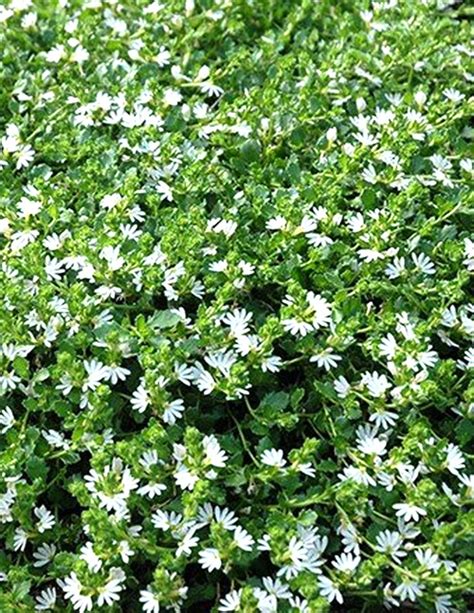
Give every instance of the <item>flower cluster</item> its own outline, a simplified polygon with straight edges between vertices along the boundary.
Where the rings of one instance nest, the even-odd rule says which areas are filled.
[[[474,478],[471,474],[474,406],[473,199],[471,46],[467,3],[438,0],[297,0],[5,0],[0,8],[0,302],[0,612],[19,611],[180,611],[316,613],[343,611],[417,610],[444,613],[473,610],[474,566],[472,559]]]

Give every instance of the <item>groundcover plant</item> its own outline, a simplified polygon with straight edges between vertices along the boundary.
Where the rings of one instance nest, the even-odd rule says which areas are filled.
[[[472,55],[468,4],[422,0],[161,0],[8,0],[0,8],[0,612],[71,611],[317,612],[379,612],[385,609],[448,612],[473,610],[473,478],[469,473],[473,436],[474,309],[469,281],[474,269],[472,178]]]

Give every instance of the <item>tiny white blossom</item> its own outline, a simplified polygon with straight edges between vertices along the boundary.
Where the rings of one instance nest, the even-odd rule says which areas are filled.
[[[52,561],[56,552],[56,546],[53,544],[43,543],[33,554],[35,561],[32,565],[36,567],[41,567],[46,565]]]
[[[214,548],[207,548],[200,551],[199,556],[199,563],[204,570],[208,570],[209,572],[220,569],[222,565],[222,561],[218,550]]]
[[[425,510],[419,506],[408,503],[397,503],[393,505],[394,510],[395,508],[397,517],[401,517],[404,521],[408,522],[412,520],[416,522],[419,521],[420,517],[424,516],[427,514]]]
[[[324,576],[319,576],[318,581],[321,595],[327,599],[329,603],[333,602],[335,599],[339,604],[343,604],[343,597],[336,584],[330,579]]]
[[[204,436],[203,444],[206,460],[210,465],[217,467],[224,467],[226,462],[228,458],[227,454],[222,450],[218,441],[214,435]]]
[[[5,433],[12,428],[15,422],[15,418],[12,411],[9,407],[5,407],[0,413],[0,425],[3,426],[0,433],[4,434]]]
[[[282,468],[286,465],[286,461],[284,458],[284,454],[283,450],[279,449],[272,448],[271,450],[266,450],[261,454],[260,458],[263,464],[273,467]]]
[[[152,590],[150,585],[146,590],[141,590],[139,600],[142,605],[142,610],[146,613],[160,613],[160,602],[157,596]]]
[[[46,589],[41,591],[41,592],[36,598],[35,611],[42,611],[53,610],[55,606],[57,597],[56,588],[46,588]]]
[[[53,514],[43,505],[34,509],[34,515],[38,518],[37,527],[38,531],[41,533],[52,528],[55,525],[56,521]]]

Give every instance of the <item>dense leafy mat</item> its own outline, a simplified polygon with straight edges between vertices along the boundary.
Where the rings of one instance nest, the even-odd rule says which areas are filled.
[[[0,611],[112,611],[379,612],[385,607],[444,613],[471,608],[474,481],[468,470],[472,455],[474,392],[472,384],[474,323],[468,283],[474,268],[470,150],[473,132],[469,125],[472,50],[467,5],[425,0],[337,0],[162,0],[11,0],[0,7],[0,143],[0,535]]]

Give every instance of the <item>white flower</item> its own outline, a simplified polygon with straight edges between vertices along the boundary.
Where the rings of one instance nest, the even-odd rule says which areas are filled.
[[[222,565],[222,561],[218,550],[214,548],[207,548],[200,551],[198,561],[202,568],[211,572],[220,569]]]
[[[474,271],[474,241],[468,238],[464,238],[464,252],[465,258],[462,263],[467,267],[468,271]]]
[[[183,97],[182,96],[179,91],[169,88],[165,90],[163,99],[165,104],[169,106],[176,106],[181,102]]]
[[[53,258],[49,256],[46,256],[45,261],[45,272],[48,279],[58,281],[61,279],[61,275],[64,274],[65,270],[63,267],[63,263],[56,258]]]
[[[326,299],[319,295],[317,295],[310,291],[307,295],[307,300],[311,309],[314,314],[312,322],[313,328],[317,331],[320,327],[324,327],[328,326],[331,320],[331,306]]]
[[[209,232],[220,233],[224,234],[228,238],[234,234],[238,226],[237,222],[233,220],[226,220],[219,218],[213,218],[208,221],[206,230]]]
[[[34,567],[41,567],[46,565],[51,562],[56,552],[56,546],[53,544],[44,543],[32,554],[36,561],[33,564]]]
[[[380,428],[387,429],[394,425],[395,425],[398,415],[389,411],[379,410],[373,413],[369,417],[369,421],[374,423],[376,428]]]
[[[100,607],[104,605],[111,606],[120,599],[119,595],[123,588],[122,584],[125,579],[125,573],[121,568],[113,567],[110,571],[109,579],[105,585],[101,587],[97,599],[97,605]]]
[[[263,464],[273,467],[283,468],[287,462],[284,458],[284,454],[283,450],[279,449],[280,450],[273,448],[269,450],[266,450],[261,454],[260,459]]]
[[[457,103],[461,102],[465,97],[465,95],[453,88],[448,88],[443,91],[443,95],[449,100],[452,102]]]
[[[347,225],[351,232],[355,233],[359,232],[365,228],[365,221],[363,215],[359,212],[347,217]]]
[[[435,351],[431,350],[431,344],[426,351],[419,351],[413,359],[413,363],[412,369],[415,370],[419,368],[423,370],[434,367],[439,358],[438,354]],[[408,363],[410,360],[410,355],[407,361]]]
[[[337,587],[335,583],[328,578],[324,576],[319,576],[318,581],[321,595],[327,599],[329,603],[333,602],[335,599],[339,604],[343,604],[343,598],[341,593]]]
[[[449,471],[453,474],[457,475],[460,470],[464,469],[465,465],[465,459],[459,447],[451,443],[449,443],[445,450],[447,453],[446,464]]]
[[[311,613],[311,611],[309,607],[308,601],[299,597],[300,596],[292,596],[289,600],[289,602],[290,606],[296,609],[298,613]]]
[[[227,313],[222,317],[221,322],[230,327],[231,334],[236,337],[240,336],[245,335],[249,332],[249,324],[252,318],[252,313],[248,312],[244,309],[235,309],[232,311]]]
[[[421,464],[415,467],[409,463],[398,462],[394,467],[398,470],[401,481],[406,484],[411,485],[416,481],[420,472]]]
[[[305,215],[298,226],[295,228],[294,233],[296,234],[303,233],[307,234],[313,232],[317,227],[317,220],[310,216]]]
[[[385,259],[385,254],[377,250],[373,249],[366,248],[364,249],[358,249],[358,253],[361,259],[367,263],[369,263],[381,259]]]
[[[156,186],[156,191],[160,194],[161,198],[162,201],[167,200],[165,201],[172,202],[173,200],[173,196],[171,188],[167,183],[163,181],[159,181],[157,185]]]
[[[22,380],[13,372],[8,372],[0,376],[0,390],[4,391],[11,390],[15,390],[18,384]]]
[[[206,81],[200,84],[200,88],[202,92],[209,95],[210,96],[217,97],[221,96],[224,92],[224,90],[220,87],[214,84],[209,81]]]
[[[130,560],[130,557],[134,555],[135,552],[131,549],[127,541],[123,540],[119,542],[119,554],[123,562],[127,565]]]
[[[398,346],[394,336],[390,332],[386,337],[382,339],[379,345],[379,350],[382,355],[390,360],[392,360],[395,356]]]
[[[116,271],[122,268],[125,263],[125,259],[120,255],[120,246],[116,246],[114,247],[109,245],[100,250],[99,257],[107,261],[108,269],[111,271]]]
[[[422,592],[422,586],[419,582],[407,580],[395,588],[394,593],[395,595],[400,597],[402,601],[407,599],[413,602],[415,602],[418,596],[421,596]]]
[[[169,51],[163,46],[161,46],[158,54],[155,56],[154,61],[157,63],[159,67],[163,67],[169,64],[171,59],[171,55]],[[144,13],[153,12],[149,8],[153,6],[153,3],[144,8]],[[160,8],[163,6],[156,3],[154,3],[155,6],[159,6]]]
[[[77,45],[70,57],[71,61],[81,64],[85,62],[90,56],[89,52],[81,45]]]
[[[150,399],[146,388],[143,379],[138,388],[134,391],[132,395],[131,402],[132,408],[142,414],[150,404]]]
[[[264,536],[259,539],[258,540],[257,545],[257,549],[260,551],[271,551],[270,538],[269,534],[265,534]]]
[[[252,546],[255,542],[252,536],[245,530],[239,526],[234,530],[234,540],[239,548],[245,551],[252,551]]]
[[[75,572],[73,572],[64,579],[57,581],[65,594],[65,598],[71,601],[75,609],[82,613],[86,611],[91,611],[93,607],[92,597],[86,594],[82,594],[83,587]]]
[[[412,252],[412,259],[415,265],[415,267],[425,274],[429,275],[433,275],[436,271],[433,263],[428,256],[422,253],[418,255]]]
[[[161,510],[157,510],[151,517],[152,522],[155,527],[162,530],[166,532],[175,528],[181,523],[183,518],[182,515],[174,512],[169,513]]]
[[[182,399],[177,399],[167,404],[164,411],[163,416],[163,421],[170,425],[174,425],[177,420],[181,418],[185,408],[184,403]]]
[[[111,382],[113,386],[120,381],[125,381],[127,377],[131,372],[129,369],[115,365],[113,366],[106,366],[107,372],[107,380]]]
[[[42,435],[48,443],[50,445],[54,447],[59,448],[68,449],[70,445],[68,441],[65,438],[63,434],[51,429],[47,431],[42,431]]]
[[[192,491],[199,478],[198,476],[190,471],[183,465],[178,470],[174,475],[176,482],[180,488],[184,490],[188,489]]]
[[[308,476],[313,477],[316,475],[316,471],[309,461],[305,463],[295,463],[291,466],[293,467],[300,472]]]
[[[223,509],[217,506],[215,508],[209,503],[205,503],[203,506],[199,507],[197,515],[197,526],[200,528],[207,526],[213,521],[214,513],[216,516],[216,521],[221,522],[220,516],[222,512],[223,523],[222,524],[225,529],[229,530],[233,530],[237,521],[234,513],[227,508]],[[232,522],[230,526],[225,525],[225,518],[229,515]]]
[[[56,603],[57,594],[55,588],[48,588],[42,591],[36,598],[35,610],[39,611],[52,610]]]
[[[295,336],[300,335],[304,337],[307,334],[312,331],[313,327],[312,324],[293,318],[289,318],[291,319],[286,319],[281,322],[285,330],[289,332]]]
[[[326,134],[326,138],[329,143],[334,143],[337,139],[338,132],[336,127],[332,127],[327,130]]]
[[[412,520],[416,522],[419,521],[420,517],[427,514],[425,510],[415,505],[407,503],[397,503],[393,505],[394,510],[395,508],[397,517],[401,517],[406,522]]]
[[[24,551],[27,543],[27,533],[21,528],[16,528],[13,539],[14,551]]]
[[[220,599],[219,604],[218,611],[226,613],[236,611],[240,608],[241,594],[241,590],[233,590],[224,597]]]
[[[227,455],[221,448],[218,441],[214,435],[204,436],[203,445],[204,449],[206,462],[216,467],[224,467],[228,457]]]
[[[465,475],[461,474],[460,476],[459,474],[459,479],[467,489],[466,496],[470,497],[474,497],[474,474],[469,475]]]
[[[389,555],[399,564],[401,563],[401,558],[406,556],[408,554],[402,549],[403,543],[402,535],[395,531],[385,530],[378,534],[376,538],[377,545],[373,549],[382,553],[386,553]]]
[[[238,266],[241,271],[243,276],[246,277],[251,276],[255,273],[256,267],[252,264],[243,260],[239,261]]]
[[[366,485],[376,486],[376,482],[374,478],[367,472],[365,468],[358,468],[354,466],[348,466],[343,469],[342,473],[338,473],[338,477],[341,481],[352,480],[360,484]]]
[[[191,555],[193,548],[197,546],[199,542],[199,538],[194,535],[193,529],[190,529],[184,536],[176,550],[176,556],[178,557],[183,554],[187,556]]]
[[[144,485],[140,487],[137,491],[138,494],[142,496],[146,496],[151,499],[159,495],[167,489],[165,485],[160,483],[151,482]]]
[[[273,231],[286,229],[285,228],[287,227],[287,222],[285,218],[279,215],[267,221],[266,228]]]
[[[373,373],[365,372],[361,380],[361,383],[366,386],[369,393],[372,397],[380,397],[384,396],[386,392],[391,386],[386,376],[375,371],[371,372]]]
[[[462,360],[458,361],[458,363],[464,371],[464,369],[474,369],[474,348],[470,347],[472,348],[467,349],[465,352],[464,356],[465,362],[461,361]]]
[[[142,611],[149,613],[159,613],[160,609],[160,603],[157,595],[152,591],[151,586],[148,586],[147,590],[141,590],[139,600],[142,605]]]
[[[337,363],[342,360],[342,357],[334,353],[334,351],[332,348],[328,348],[314,355],[310,358],[310,362],[316,362],[318,367],[322,367],[328,372],[332,368],[337,367]]]
[[[342,525],[338,528],[338,533],[342,534],[342,542],[345,546],[343,551],[347,553],[353,552],[356,556],[360,556],[360,544],[359,546],[360,539],[357,532],[356,528],[351,524],[346,526]]]
[[[87,377],[83,384],[82,391],[85,392],[88,390],[94,390],[100,385],[101,381],[108,378],[108,368],[99,361],[94,359],[90,360],[91,361],[84,360],[83,364],[87,374]]]
[[[360,556],[354,556],[350,553],[343,553],[336,556],[334,561],[332,561],[332,565],[338,570],[345,573],[352,573],[356,569],[359,564],[361,560]]]
[[[288,547],[288,554],[291,559],[292,565],[301,569],[304,562],[307,558],[308,551],[303,541],[294,536],[290,540]]]
[[[391,583],[387,583],[384,587],[383,591],[384,599],[384,604],[385,608],[390,609],[393,607],[400,607],[400,602],[394,597],[392,588]]]
[[[430,547],[429,549],[423,550],[419,549],[415,551],[415,556],[419,564],[426,569],[430,570],[435,572],[441,568],[442,564],[439,559],[439,556],[432,551]]]
[[[8,430],[12,428],[15,422],[15,418],[10,408],[6,406],[0,413],[0,425],[4,426],[0,431],[3,434],[7,432]]]
[[[273,373],[278,372],[281,368],[283,361],[279,356],[270,356],[262,361],[261,368],[263,372],[269,372]]]
[[[436,609],[435,613],[453,613],[452,604],[452,599],[451,595],[444,595],[436,598],[435,603],[435,609]]]
[[[231,531],[236,529],[237,519],[235,513],[231,511],[227,508],[222,509],[217,506],[214,509],[214,513],[215,521],[223,526],[227,530]],[[209,510],[204,507],[200,510],[204,513]],[[212,507],[210,508],[211,514],[210,520],[212,517]]]
[[[387,443],[386,439],[382,438],[376,436],[378,430],[370,428],[367,424],[366,426],[359,426],[357,430],[357,441],[358,449],[363,453],[369,455],[374,454],[378,456],[383,456],[386,452],[386,447]]]
[[[204,358],[207,364],[212,367],[220,371],[224,377],[229,377],[231,368],[237,362],[237,357],[235,353],[231,350],[220,350],[210,354]]]
[[[417,105],[421,107],[425,105],[427,98],[427,97],[426,93],[420,90],[414,94],[414,99]]]
[[[334,388],[339,398],[345,398],[349,394],[351,387],[345,377],[341,375],[336,379],[334,381]]]
[[[334,242],[331,238],[323,234],[313,233],[309,233],[307,236],[310,244],[315,247],[326,247],[330,245]]]
[[[89,568],[93,572],[99,571],[102,566],[102,561],[93,550],[93,545],[91,542],[87,542],[86,544],[82,546],[80,550],[81,552],[80,558],[86,562]]]
[[[262,613],[275,613],[277,609],[278,604],[276,599],[273,595],[269,594],[264,590],[258,587],[255,587],[252,592],[254,597],[257,599],[256,610]]]
[[[368,183],[373,184],[377,183],[378,177],[377,173],[373,165],[369,163],[369,166],[362,171],[361,175],[362,179]],[[366,132],[363,132],[355,137],[364,145],[370,146],[370,145],[375,143],[374,138]]]
[[[102,475],[93,469],[84,478],[88,490],[92,493],[93,497],[99,499],[99,506],[106,509],[120,514],[126,510],[127,505],[127,501],[132,491],[138,487],[138,480],[132,476],[129,468],[123,466],[123,462],[118,458],[114,458],[110,465],[106,466]]]
[[[31,216],[37,215],[40,211],[42,207],[42,203],[40,201],[25,197],[22,197],[17,205],[19,210],[19,216],[23,218],[27,218]]]
[[[289,600],[291,597],[291,593],[287,584],[282,582],[279,578],[273,579],[270,577],[264,577],[262,580],[265,590],[276,599],[285,600]]]
[[[194,366],[192,367],[191,372],[192,381],[197,387],[204,395],[208,395],[212,392],[215,387],[216,383],[212,375],[207,371],[204,368],[199,362],[196,362]]]
[[[34,511],[35,516],[38,518],[37,527],[38,531],[41,533],[52,528],[56,522],[53,514],[43,505],[35,508]]]
[[[45,55],[46,61],[52,63],[58,63],[61,59],[65,57],[65,48],[63,44],[58,44],[47,52]]]
[[[9,219],[5,217],[1,218],[0,219],[0,235],[4,235],[8,233],[9,232],[11,228]]]

